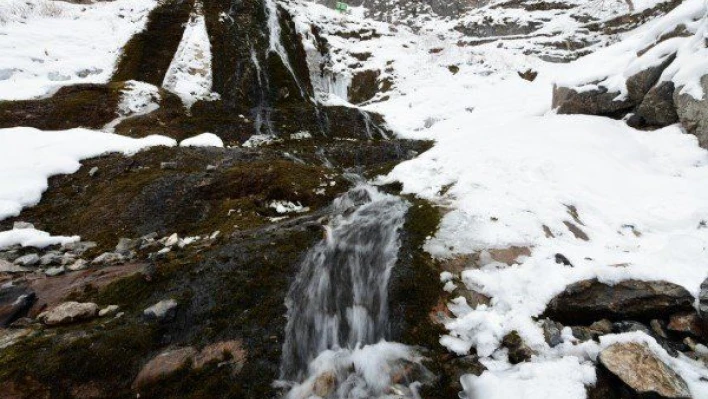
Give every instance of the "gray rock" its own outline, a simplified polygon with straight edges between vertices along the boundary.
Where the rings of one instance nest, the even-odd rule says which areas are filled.
[[[87,320],[97,316],[99,309],[97,304],[93,303],[65,302],[51,309],[40,314],[38,318],[41,322],[47,325],[52,326],[56,325],[69,324],[74,322]]]
[[[42,266],[46,266],[61,263],[63,256],[63,254],[59,252],[53,251],[51,251],[44,254],[44,255],[40,257],[40,263]]]
[[[617,377],[628,387],[642,397],[677,398],[683,398],[687,399],[691,397],[690,392],[684,380],[652,352],[646,345],[630,342],[614,344],[604,349],[599,356],[599,362],[606,370]]]
[[[708,148],[708,94],[705,94],[701,100],[697,100],[688,94],[680,94],[683,87],[677,87],[674,93],[674,101],[679,119],[686,131],[697,136],[701,147]],[[704,93],[708,93],[708,75],[701,77],[701,85]]]
[[[670,125],[679,121],[674,102],[673,96],[675,89],[672,81],[661,82],[651,88],[635,111],[636,115],[639,119],[636,125],[643,126],[661,127]]]
[[[95,265],[104,265],[120,263],[125,260],[124,256],[118,253],[112,252],[105,252],[94,259],[91,263]]]
[[[76,242],[64,244],[62,248],[80,255],[88,250],[96,247],[98,245],[94,242],[90,241],[80,241]]]
[[[561,333],[563,325],[547,318],[543,320],[542,325],[545,341],[550,345],[548,346],[554,347],[562,343],[563,341]]]
[[[655,318],[667,318],[671,315],[679,312],[692,310],[693,297],[683,287],[663,281],[646,281],[628,280],[612,285],[602,283],[595,279],[589,279],[570,285],[565,290],[550,301],[545,312],[545,316],[567,325],[586,325],[598,320],[605,319],[618,321],[627,320],[649,320]]]
[[[59,267],[55,267],[49,268],[44,271],[45,275],[49,276],[50,277],[57,276],[62,274],[66,271],[65,270],[64,266],[57,266]]]
[[[19,257],[13,262],[17,265],[24,266],[35,266],[39,264],[40,260],[40,258],[38,254],[32,253],[33,254],[29,254]]]
[[[16,265],[12,263],[2,259],[0,259],[0,273],[17,273],[28,272],[32,270],[21,266]]]
[[[178,303],[173,299],[167,299],[159,302],[144,310],[143,315],[147,318],[152,320],[165,321],[171,320],[175,316]]]
[[[120,238],[119,242],[116,247],[116,252],[121,253],[128,252],[135,249],[138,245],[138,240],[135,240],[127,238]]]
[[[88,173],[90,177],[93,177],[98,172],[99,168],[94,166],[93,169],[92,167]]]
[[[88,268],[88,263],[86,260],[82,259],[78,259],[72,264],[68,266],[67,267],[68,270],[72,271],[76,271],[83,270],[87,268]]]

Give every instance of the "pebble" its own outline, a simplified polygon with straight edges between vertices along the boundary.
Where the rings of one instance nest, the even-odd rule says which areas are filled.
[[[62,274],[66,271],[65,270],[64,266],[59,266],[57,267],[48,268],[43,272],[49,277],[57,276]]]

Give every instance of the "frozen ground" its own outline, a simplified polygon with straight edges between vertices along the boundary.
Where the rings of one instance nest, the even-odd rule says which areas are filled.
[[[491,249],[526,246],[532,253],[511,266],[491,261],[479,269],[469,269],[453,277],[452,284],[464,284],[493,298],[490,306],[470,307],[462,296],[449,305],[453,316],[446,325],[449,332],[440,342],[452,351],[466,355],[473,347],[490,370],[480,377],[468,376],[462,379],[468,396],[475,398],[585,398],[584,385],[595,383],[593,360],[604,342],[599,345],[574,345],[569,334],[561,347],[549,348],[534,317],[542,314],[548,301],[572,282],[595,277],[610,284],[624,279],[665,280],[682,285],[695,296],[708,272],[708,188],[708,152],[698,147],[697,139],[674,125],[654,132],[636,131],[623,122],[600,117],[555,115],[550,106],[553,83],[602,79],[625,92],[622,76],[658,63],[671,47],[679,50],[677,69],[661,79],[672,79],[695,97],[702,96],[695,79],[708,72],[703,42],[708,18],[704,0],[688,0],[670,14],[632,31],[607,37],[595,34],[594,54],[570,64],[552,64],[534,55],[547,53],[537,37],[514,37],[475,46],[457,46],[467,38],[452,29],[459,21],[417,22],[418,34],[403,25],[393,26],[337,14],[315,6],[297,14],[301,22],[321,24],[330,44],[343,50],[327,69],[346,83],[351,78],[354,53],[373,54],[360,68],[382,69],[395,83],[385,102],[379,97],[362,108],[384,114],[391,128],[401,137],[434,139],[435,147],[417,158],[399,165],[381,182],[402,181],[405,193],[415,193],[448,209],[437,234],[428,241],[425,248],[436,258],[447,259]],[[694,398],[708,398],[708,371],[684,357],[671,358],[649,337],[638,334],[609,336],[606,340],[647,340],[688,382]],[[500,345],[501,338],[512,330],[518,330],[525,341],[540,353],[531,362],[512,367]],[[565,39],[579,27],[566,10],[546,11],[550,21],[539,32]],[[498,20],[527,21],[543,15],[520,10],[496,8],[470,14],[462,19],[468,24],[490,15]],[[681,23],[686,24],[693,35],[668,41],[638,61],[636,53]],[[319,86],[330,92],[323,96],[329,103],[345,101],[346,89],[330,83],[335,80],[328,76]],[[336,35],[339,30],[375,29],[381,38],[357,41]],[[606,20],[625,12],[620,5],[611,11],[598,9],[595,16]],[[532,83],[520,78],[517,73],[531,68],[540,74]],[[555,263],[554,254],[562,253],[574,263],[573,269]],[[589,239],[575,236],[566,223],[576,223]],[[634,3],[641,10],[658,4],[655,0]],[[460,70],[450,73],[451,64]]]

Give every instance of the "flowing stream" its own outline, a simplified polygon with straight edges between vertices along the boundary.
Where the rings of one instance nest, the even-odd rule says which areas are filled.
[[[371,186],[360,184],[334,201],[331,219],[325,229],[325,237],[308,252],[292,285],[287,299],[288,317],[281,369],[281,380],[289,382],[286,398],[394,398],[415,397],[415,383],[408,381],[412,370],[425,370],[422,366],[418,367],[419,355],[412,349],[404,345],[385,341],[389,337],[388,304],[387,289],[392,267],[396,264],[400,243],[399,236],[409,204],[398,197],[381,193]]]

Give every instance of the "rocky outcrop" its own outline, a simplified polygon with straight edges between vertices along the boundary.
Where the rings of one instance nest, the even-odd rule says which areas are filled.
[[[691,398],[686,382],[651,351],[647,346],[637,343],[630,342],[614,344],[604,349],[599,356],[599,362],[605,369],[618,378],[630,389],[641,397],[670,398]]]
[[[97,316],[99,311],[98,305],[94,303],[81,303],[72,301],[63,303],[49,310],[42,313],[38,316],[38,319],[48,326],[53,326],[72,323],[91,319]]]
[[[667,318],[671,315],[680,312],[693,310],[693,297],[683,287],[663,281],[655,281],[647,282],[635,280],[626,280],[613,285],[602,283],[595,279],[578,282],[569,286],[561,293],[552,299],[546,308],[545,315],[553,320],[566,324],[588,324],[602,319],[617,320],[626,320],[630,319],[645,320],[656,318]]]
[[[687,93],[681,94],[682,87],[677,87],[674,93],[674,100],[678,117],[681,123],[688,132],[697,136],[700,144],[703,148],[708,148],[708,75],[704,75],[701,79],[701,86],[703,91],[703,95],[702,99],[697,99]]]

